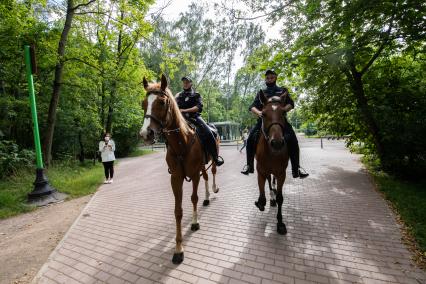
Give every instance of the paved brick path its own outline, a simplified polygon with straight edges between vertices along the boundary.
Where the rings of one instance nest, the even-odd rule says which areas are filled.
[[[391,212],[377,192],[362,169],[357,156],[349,154],[341,142],[325,141],[325,148],[321,151],[318,140],[303,140],[302,144],[302,163],[312,175],[306,180],[287,179],[285,186],[283,215],[289,233],[283,237],[276,233],[276,208],[267,207],[264,212],[259,212],[253,203],[257,199],[256,176],[245,177],[239,173],[244,161],[244,155],[238,153],[234,147],[223,147],[222,151],[226,164],[218,170],[219,193],[214,196],[209,207],[201,207],[204,196],[204,186],[200,187],[200,202],[199,220],[201,229],[195,233],[190,230],[191,215],[190,186],[185,183],[183,228],[185,251],[185,262],[175,267],[171,262],[175,241],[174,201],[162,152],[139,158],[122,160],[117,170],[114,184],[102,186],[45,264],[34,281],[40,283],[263,283],[426,283],[426,273],[414,267],[410,259],[410,254],[401,242],[401,237],[398,226]]]

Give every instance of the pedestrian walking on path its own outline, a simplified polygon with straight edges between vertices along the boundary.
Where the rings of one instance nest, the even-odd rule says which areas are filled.
[[[109,184],[113,183],[114,168],[115,154],[114,156],[115,147],[115,143],[111,138],[111,137],[110,133],[106,133],[104,137],[104,141],[100,141],[99,144],[99,150],[101,153],[101,157],[104,168],[105,174],[105,184]]]
[[[243,149],[247,146],[247,141],[249,134],[248,130],[246,127],[243,131],[242,137],[243,139],[243,145],[241,149],[238,151],[241,153]]]

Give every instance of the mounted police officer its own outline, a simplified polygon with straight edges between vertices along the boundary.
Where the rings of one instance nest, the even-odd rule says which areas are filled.
[[[262,118],[261,120],[263,106],[260,100],[258,92],[254,101],[249,108],[250,111],[259,117],[256,124],[251,131],[247,141],[247,147],[246,151],[247,155],[247,164],[241,173],[247,175],[250,173],[254,173],[254,160],[257,142],[262,124]],[[304,178],[308,176],[308,174],[300,170],[299,157],[299,147],[297,137],[292,127],[285,118],[288,127],[285,127],[284,132],[284,136],[288,145],[288,149],[292,167],[292,174],[294,178]],[[276,85],[277,75],[275,71],[271,70],[267,70],[265,74],[265,83],[267,87],[263,91],[267,98],[275,96],[281,96],[282,94],[287,93],[285,105],[285,110],[287,112],[294,108],[294,103],[289,94],[287,89]]]
[[[181,79],[183,87],[183,91],[179,93],[175,96],[178,106],[185,119],[192,123],[196,126],[196,130],[199,137],[205,150],[210,154],[213,160],[217,166],[221,166],[224,162],[222,157],[218,156],[218,152],[216,146],[216,142],[213,134],[211,129],[205,122],[200,115],[202,111],[203,107],[201,95],[192,88],[192,78],[186,76]]]

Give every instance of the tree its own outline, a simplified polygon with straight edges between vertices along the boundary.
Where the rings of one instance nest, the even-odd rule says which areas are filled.
[[[394,0],[374,2],[364,0],[350,1],[275,1],[265,15],[269,20],[283,23],[282,38],[274,46],[275,52],[271,57],[271,64],[296,82],[307,95],[305,106],[311,108],[311,114],[318,118],[323,127],[334,133],[353,133],[353,138],[372,143],[372,148],[379,156],[385,168],[396,170],[401,168],[396,161],[407,159],[411,161],[424,160],[424,150],[415,157],[408,157],[398,150],[398,159],[395,159],[395,149],[392,145],[388,130],[382,116],[378,116],[380,105],[376,104],[382,93],[398,92],[394,88],[400,88],[399,84],[379,90],[370,87],[377,81],[375,75],[386,74],[386,69],[396,67],[385,59],[409,56],[421,64],[422,57],[414,54],[424,53],[425,32],[423,28],[425,24],[425,3],[418,1],[404,1]],[[254,7],[258,4],[264,5],[267,1],[247,1]],[[399,148],[409,147],[410,141],[405,141]],[[387,112],[392,113],[393,104],[389,104]],[[420,73],[414,77],[421,77]]]
[[[47,121],[47,127],[44,138],[43,149],[45,161],[45,165],[48,167],[50,163],[51,159],[51,154],[54,130],[55,129],[56,115],[59,99],[61,89],[63,72],[64,64],[64,60],[65,50],[68,38],[68,35],[71,29],[72,22],[75,14],[78,9],[88,6],[96,0],[91,0],[85,3],[74,5],[74,0],[67,0],[67,7],[64,26],[61,35],[58,45],[57,54],[57,61],[55,70],[52,95],[51,97]]]

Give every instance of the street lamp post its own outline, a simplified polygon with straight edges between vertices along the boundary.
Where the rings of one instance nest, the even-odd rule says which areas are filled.
[[[36,157],[36,178],[34,183],[34,187],[33,191],[28,194],[28,201],[32,202],[34,201],[38,201],[42,198],[48,197],[57,191],[52,187],[51,187],[45,174],[43,164],[41,149],[40,138],[38,124],[37,113],[34,89],[33,78],[33,73],[36,73],[36,69],[34,48],[27,45],[24,48],[25,53],[26,75],[28,83],[29,97],[33,123],[33,130],[35,147]]]

